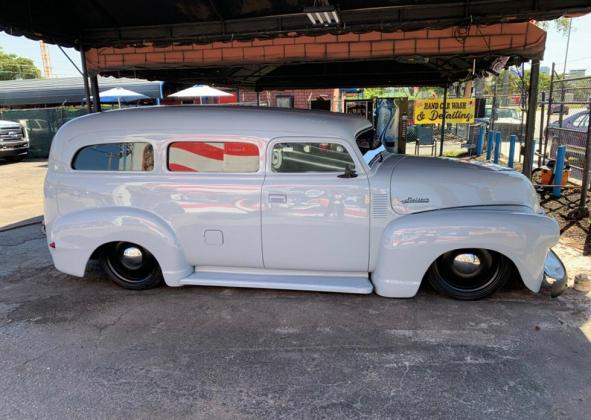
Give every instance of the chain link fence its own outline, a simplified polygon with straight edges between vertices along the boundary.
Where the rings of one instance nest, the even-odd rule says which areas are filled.
[[[541,104],[545,107],[546,121],[546,134],[545,143],[542,150],[538,150],[542,163],[555,158],[559,146],[564,145],[566,149],[566,158],[571,168],[571,177],[576,180],[581,181],[586,167],[586,148],[589,137],[589,129],[591,90],[591,77],[580,77],[567,79],[553,78],[551,88],[547,95],[547,100]]]

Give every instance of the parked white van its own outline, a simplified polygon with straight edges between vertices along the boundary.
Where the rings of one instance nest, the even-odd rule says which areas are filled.
[[[45,219],[48,244],[56,269],[75,276],[83,276],[89,259],[99,258],[108,276],[118,284],[129,289],[148,289],[164,280],[168,286],[195,285],[289,289],[349,293],[375,293],[389,297],[414,297],[424,277],[439,291],[457,299],[479,299],[501,288],[511,276],[519,277],[531,291],[539,291],[544,279],[553,284],[553,295],[561,293],[567,277],[563,266],[549,248],[559,240],[558,223],[543,214],[531,183],[519,173],[499,166],[447,159],[411,157],[382,152],[367,163],[355,140],[372,127],[365,119],[334,113],[241,107],[182,106],[142,108],[98,113],[78,118],[62,126],[52,143],[45,186]]]

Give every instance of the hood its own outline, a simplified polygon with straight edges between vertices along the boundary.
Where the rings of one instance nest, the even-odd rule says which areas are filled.
[[[505,205],[527,206],[537,212],[539,208],[538,197],[530,181],[523,175],[515,170],[488,163],[442,158],[426,158],[409,156],[400,160],[394,167],[391,180],[391,195],[392,207],[397,213],[406,214],[437,209],[472,206]]]
[[[21,127],[19,123],[11,121],[0,120],[0,128],[19,128]]]

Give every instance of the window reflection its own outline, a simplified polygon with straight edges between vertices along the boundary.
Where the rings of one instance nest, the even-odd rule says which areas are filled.
[[[74,157],[72,164],[72,168],[76,170],[111,171],[152,171],[154,167],[154,157],[153,148],[151,144],[143,142],[129,142],[127,143],[110,143],[87,146],[79,150]]]
[[[240,142],[211,142],[185,141],[183,142],[175,142],[170,145],[168,151],[168,170],[176,172],[213,172],[242,173],[257,172],[259,168],[259,150],[257,146],[253,144]]]
[[[273,146],[271,159],[273,172],[288,173],[317,172],[342,172],[348,167],[354,168],[354,162],[344,146],[334,143],[279,143]]]

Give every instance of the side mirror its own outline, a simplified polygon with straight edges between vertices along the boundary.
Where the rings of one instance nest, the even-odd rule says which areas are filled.
[[[354,166],[348,165],[347,165],[343,174],[337,176],[340,178],[354,178],[358,176],[354,168]]]

